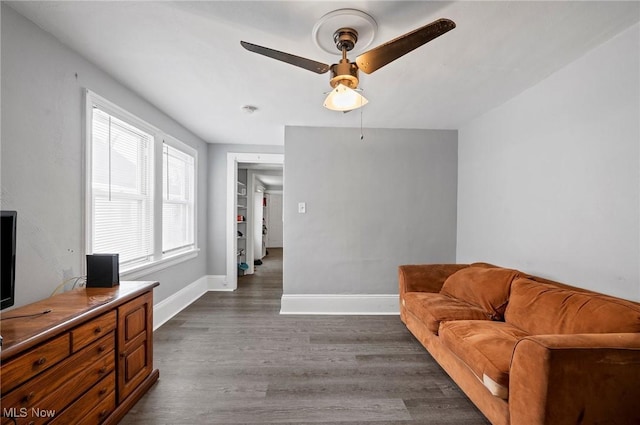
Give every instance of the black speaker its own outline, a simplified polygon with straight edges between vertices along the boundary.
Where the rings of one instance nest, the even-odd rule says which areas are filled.
[[[119,254],[93,254],[91,255],[87,255],[87,276],[86,287],[111,287],[119,285]]]

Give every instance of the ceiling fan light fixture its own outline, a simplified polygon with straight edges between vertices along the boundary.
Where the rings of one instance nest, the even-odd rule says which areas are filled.
[[[368,100],[357,91],[340,83],[334,88],[329,93],[325,101],[323,106],[328,109],[335,111],[347,112],[361,107],[367,104]]]

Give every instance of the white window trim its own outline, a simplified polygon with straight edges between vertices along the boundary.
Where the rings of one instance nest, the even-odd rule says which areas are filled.
[[[85,89],[84,138],[84,201],[83,222],[84,255],[91,252],[92,242],[92,216],[93,212],[92,193],[92,142],[91,138],[93,106],[97,106],[102,110],[127,122],[151,134],[154,140],[152,149],[153,161],[153,188],[154,194],[153,217],[153,254],[151,260],[140,264],[134,264],[120,269],[120,280],[134,280],[192,259],[197,257],[200,251],[198,241],[198,154],[197,150],[180,141],[88,89]],[[163,142],[194,157],[194,247],[181,251],[173,251],[163,255],[162,250],[162,146]],[[86,262],[82,260],[82,273],[86,275]]]
[[[120,278],[123,280],[135,280],[161,270],[168,268],[197,257],[200,250],[198,247],[191,250],[166,256],[161,259],[133,267],[128,268],[126,271],[120,271]]]
[[[163,138],[160,142],[160,148],[163,142],[164,143],[193,157],[194,159],[194,170],[193,193],[194,200],[193,204],[194,220],[194,241],[193,248],[179,249],[175,249],[168,252],[162,256],[172,258],[184,253],[199,251],[198,246],[198,222],[197,218],[198,198],[197,194],[198,188],[198,170],[197,166],[198,162],[198,154],[197,150],[189,146],[169,135],[163,133]],[[154,247],[161,253],[163,252],[162,241],[162,226],[161,224],[158,229],[154,229],[160,232],[159,237],[153,240],[159,241],[159,246]],[[155,193],[159,196],[160,217],[162,214],[162,206],[163,202],[162,185],[159,185],[159,191]],[[163,155],[159,155],[161,161]]]

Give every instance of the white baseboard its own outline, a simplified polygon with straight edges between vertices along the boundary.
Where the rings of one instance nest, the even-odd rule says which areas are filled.
[[[226,275],[209,275],[202,277],[173,294],[167,298],[154,305],[154,331],[195,301],[208,291],[234,291],[227,287]]]
[[[399,315],[398,295],[394,294],[284,294],[281,299],[281,314],[345,315]],[[231,291],[235,289],[227,288],[226,275],[209,275],[202,277],[163,300],[154,305],[154,320],[153,330],[157,329],[208,291]]]
[[[161,326],[181,311],[203,295],[208,290],[207,283],[207,276],[203,276],[194,282],[190,284],[163,300],[154,305],[153,318],[154,325],[153,328],[155,330]]]
[[[229,288],[227,280],[225,275],[208,275],[207,278],[208,291],[234,291],[236,288]]]
[[[281,309],[280,314],[302,314],[325,315],[399,315],[399,298],[397,294],[284,294],[281,299]]]

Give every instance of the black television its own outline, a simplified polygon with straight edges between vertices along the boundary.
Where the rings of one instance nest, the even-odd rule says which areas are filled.
[[[0,310],[13,306],[15,301],[15,273],[16,243],[17,211],[1,211],[0,238],[1,242],[0,247],[0,273],[1,277],[0,288]]]

